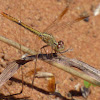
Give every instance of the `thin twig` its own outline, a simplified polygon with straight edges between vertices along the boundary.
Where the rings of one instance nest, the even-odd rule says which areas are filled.
[[[27,54],[34,55],[38,53],[34,51],[33,51],[26,47],[18,43],[4,37],[0,35],[0,41],[1,41],[14,47],[24,52],[25,53],[29,53]]]

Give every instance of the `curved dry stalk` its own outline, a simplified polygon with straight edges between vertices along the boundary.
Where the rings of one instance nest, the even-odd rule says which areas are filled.
[[[98,86],[100,86],[100,71],[89,65],[83,62],[76,59],[71,59],[66,57],[60,56],[56,55],[58,54],[52,53],[54,54],[47,54],[49,55],[45,54],[40,54],[38,55],[38,59],[40,59],[52,65],[65,71],[69,73],[85,80],[90,82],[90,83],[94,84]],[[32,60],[36,59],[36,55],[31,55],[33,56],[30,56],[23,58],[23,60],[28,62],[29,61],[34,61]],[[82,72],[80,72],[72,68],[73,67],[80,69]]]
[[[40,54],[39,53],[38,58],[52,65],[65,71],[71,74],[79,77],[90,82],[90,83],[94,84],[98,86],[100,86],[100,71],[85,63],[75,59],[71,59],[66,57],[58,56],[58,55],[54,53],[55,54]],[[9,80],[18,69],[21,66],[27,63],[27,62],[34,61],[32,60],[36,59],[36,54],[34,55],[34,51],[32,51],[29,49],[21,45],[22,46],[21,49],[22,51],[31,55],[33,55],[33,56],[24,57],[24,58],[17,60],[8,65],[2,73],[1,72],[0,79],[0,86],[1,86],[8,80]],[[0,40],[8,44],[13,46],[14,47],[18,49],[20,49],[20,44],[17,43],[6,38],[2,36],[0,36]],[[75,70],[71,67],[75,67],[81,70],[87,74],[85,74],[83,73]],[[90,75],[85,75],[88,74]]]
[[[29,53],[27,54],[34,55],[38,53],[36,51],[32,51],[32,50],[18,43],[4,37],[0,35],[0,41],[1,41],[16,48],[24,52],[25,53]]]

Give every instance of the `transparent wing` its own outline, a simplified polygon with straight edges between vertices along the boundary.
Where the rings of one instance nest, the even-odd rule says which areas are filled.
[[[58,28],[53,30],[53,32],[57,32],[67,27],[69,27],[75,23],[79,22],[88,18],[90,16],[84,16],[82,17],[76,18],[75,20],[67,23],[66,22],[59,25],[58,24]]]
[[[48,33],[51,28],[57,25],[62,18],[65,14],[66,13],[67,13],[69,6],[66,6],[66,7],[61,13],[58,17],[59,18],[55,19],[46,29],[45,28],[43,32],[47,32]]]
[[[50,33],[59,31],[67,27],[72,25],[73,24],[86,19],[87,21],[87,18],[90,16],[88,15],[80,16],[80,17],[75,19],[74,21],[62,23],[62,24],[59,23],[63,17],[68,11],[69,10],[69,6],[71,6],[70,2],[68,5],[67,3],[67,5],[57,18],[45,29],[44,30],[43,32]],[[52,28],[52,32],[51,30]]]
[[[15,60],[14,62],[10,63],[4,70],[0,75],[0,87],[10,79],[20,67],[21,65],[17,63],[16,62]]]

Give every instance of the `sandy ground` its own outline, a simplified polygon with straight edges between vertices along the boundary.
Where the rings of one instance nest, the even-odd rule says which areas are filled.
[[[64,55],[70,58],[75,58],[79,60],[83,61],[94,67],[98,69],[100,69],[100,21],[100,15],[96,16],[93,15],[93,12],[96,8],[100,2],[100,0],[73,0],[73,3],[69,4],[69,10],[64,16],[60,22],[56,25],[55,25],[50,29],[47,31],[50,33],[55,37],[57,41],[60,40],[64,41],[66,50],[68,48],[73,48],[73,52],[66,52]],[[56,19],[66,6],[71,0],[0,0],[0,12],[4,11],[5,12],[18,19],[19,19],[28,25],[42,32]],[[28,47],[33,50],[39,50],[45,43],[43,42],[33,34],[25,29],[10,21],[0,15],[0,35],[5,36],[5,37],[15,41],[22,44],[27,47]],[[41,72],[42,71],[53,73],[56,79],[56,91],[60,93],[64,98],[64,100],[67,100],[69,91],[74,91],[75,89],[75,85],[80,84],[81,87],[83,84],[83,80],[82,80],[63,71],[43,62],[44,61],[38,61],[38,62],[37,66],[42,68]],[[42,89],[47,90],[47,81],[44,79],[35,79],[34,83],[37,88],[33,89],[32,88],[31,84],[32,80],[32,77],[24,77],[24,82],[25,82],[23,93],[19,95],[13,96],[12,99],[10,98],[6,100],[22,99],[20,100],[62,100],[62,98],[56,97],[52,95],[47,94],[44,92],[40,92],[38,88],[42,88]],[[0,71],[1,71],[7,66],[6,64],[16,59],[19,59],[23,53],[20,53],[20,51],[0,41]],[[5,85],[1,87],[0,91],[1,95],[5,95],[4,96],[12,94],[17,93],[21,90],[21,70],[18,70],[14,76],[15,79],[8,81]],[[82,21],[73,24],[69,26],[64,26],[65,24],[66,23],[74,20],[84,13],[84,12],[89,13],[90,17],[88,22]],[[91,86],[91,94],[88,96],[87,100],[100,100],[100,87],[95,87]],[[34,62],[31,62],[23,66],[24,76],[25,76],[26,73],[34,68]],[[77,96],[73,96],[75,100],[84,100],[84,98],[80,95],[81,96],[75,95]]]

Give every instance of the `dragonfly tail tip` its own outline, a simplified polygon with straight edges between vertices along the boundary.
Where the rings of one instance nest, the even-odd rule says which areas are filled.
[[[5,13],[4,12],[0,12],[0,15],[4,15]]]

